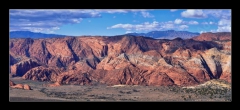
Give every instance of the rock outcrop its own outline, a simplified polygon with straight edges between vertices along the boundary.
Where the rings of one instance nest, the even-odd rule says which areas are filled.
[[[24,88],[23,84],[17,84],[13,86],[9,86],[12,88],[20,89],[24,89]]]
[[[15,86],[16,85],[13,81],[9,80],[9,86]]]
[[[38,67],[33,68],[26,72],[22,77],[24,79],[36,80],[43,81],[54,81],[52,82],[56,81],[57,76],[61,73],[61,70],[59,68],[53,67],[38,66]]]
[[[31,90],[32,90],[30,86],[27,84],[16,84],[12,81],[10,79],[9,83],[10,81],[9,85],[11,88],[18,89]]]
[[[15,76],[22,76],[23,79],[29,80],[50,81],[54,83],[47,86],[59,86],[63,84],[72,84],[83,85],[92,84],[95,82],[111,85],[121,84],[134,85],[150,85],[163,86],[176,85],[180,86],[191,85],[196,85],[207,81],[211,79],[222,79],[231,82],[231,33],[206,33],[192,39],[186,39],[176,38],[172,40],[162,39],[154,39],[145,37],[125,36],[101,37],[97,36],[93,37],[70,37],[42,39],[10,39],[10,58],[13,59],[11,69],[11,73]],[[17,62],[13,60],[17,58]]]
[[[207,32],[209,33],[203,33],[200,35],[192,38],[195,40],[202,41],[211,41],[215,40],[216,41],[231,40],[231,33],[227,32],[223,32],[215,33]]]
[[[32,90],[30,86],[26,84],[24,84],[23,87],[23,89],[28,90]]]
[[[40,64],[38,62],[31,59],[26,59],[24,60],[23,60],[13,65],[12,65],[10,69],[11,69],[11,72],[12,76],[22,76],[29,70],[35,67],[40,66]]]

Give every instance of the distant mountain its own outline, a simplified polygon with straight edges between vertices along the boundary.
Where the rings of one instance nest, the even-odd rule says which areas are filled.
[[[53,34],[49,34],[39,33],[27,31],[13,31],[11,32],[10,33],[10,38],[46,38],[59,37],[63,37],[67,35],[61,35]]]
[[[129,35],[140,36],[151,37],[157,39],[173,39],[178,37],[184,39],[192,38],[193,37],[201,35],[199,34],[201,33],[196,33],[185,31],[180,31],[169,30],[165,31],[153,31],[146,33],[129,33],[125,35]]]

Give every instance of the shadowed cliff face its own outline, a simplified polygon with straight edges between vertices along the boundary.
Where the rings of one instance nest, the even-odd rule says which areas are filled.
[[[10,57],[11,71],[13,75],[21,76],[26,79],[56,82],[56,86],[63,84],[78,84],[82,85],[89,84],[96,82],[112,85],[118,84],[137,85],[157,85],[162,86],[177,85],[181,86],[188,85],[194,85],[213,79],[223,79],[231,82],[231,41],[226,41],[226,39],[232,37],[225,35],[224,41],[214,39],[217,41],[198,41],[198,39],[206,39],[201,36],[190,39],[183,40],[180,37],[172,40],[162,39],[155,39],[144,37],[125,36],[103,37],[69,37],[45,39],[10,39],[9,48],[10,46]],[[212,34],[204,35],[204,37],[212,36]]]

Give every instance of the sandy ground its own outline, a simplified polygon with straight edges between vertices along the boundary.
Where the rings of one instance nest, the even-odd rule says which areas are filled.
[[[67,85],[65,85],[58,87],[46,87],[42,85],[47,83],[46,82],[42,82],[27,80],[23,80],[20,78],[9,78],[16,83],[29,84],[33,90],[13,89],[9,87],[9,97],[10,102],[19,101],[76,101],[131,101],[231,101],[231,91],[227,91],[219,93],[215,93],[210,95],[208,94],[204,95],[198,94],[195,92],[191,92],[190,90],[184,89],[177,87],[169,87],[147,86],[136,86],[122,85],[108,86],[104,85],[90,86]]]

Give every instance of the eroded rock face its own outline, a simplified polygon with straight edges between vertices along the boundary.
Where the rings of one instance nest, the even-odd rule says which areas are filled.
[[[231,40],[231,33],[227,32],[212,33],[210,32],[208,33],[203,33],[199,36],[197,36],[193,38],[194,40],[203,41],[214,41],[212,40],[220,41],[227,40]]]
[[[13,86],[9,86],[12,88],[20,89],[24,89],[24,88],[23,84],[17,84]]]
[[[71,84],[84,85],[91,84],[94,82],[98,82],[110,85],[122,84],[133,85],[150,85],[163,86],[176,85],[180,86],[189,85],[194,85],[202,83],[211,79],[223,79],[231,83],[231,37],[229,33],[207,33],[194,38],[185,40],[178,38],[172,40],[162,39],[154,39],[142,37],[126,36],[104,37],[70,37],[46,39],[10,39],[10,58],[19,60],[19,63],[12,61],[11,72],[17,76],[21,76],[25,79],[44,81],[51,81],[56,83],[47,86],[59,86],[63,84]],[[23,60],[30,57],[33,60]]]
[[[27,84],[15,84],[13,81],[9,80],[10,83],[9,84],[11,88],[20,89],[28,90],[32,90],[30,86]]]
[[[33,68],[26,72],[22,77],[24,79],[36,80],[43,81],[56,81],[57,77],[61,72],[61,70],[60,69],[56,67],[51,67],[40,66]]]
[[[15,86],[16,84],[12,81],[10,79],[9,84],[11,86]]]
[[[16,63],[17,63],[17,61],[11,54],[10,57],[10,65],[12,65]]]
[[[22,76],[29,70],[35,67],[40,66],[40,64],[38,62],[31,59],[28,59],[21,61],[11,66],[11,72],[12,76]]]
[[[23,87],[23,89],[28,90],[32,90],[30,86],[26,84],[24,84]]]

